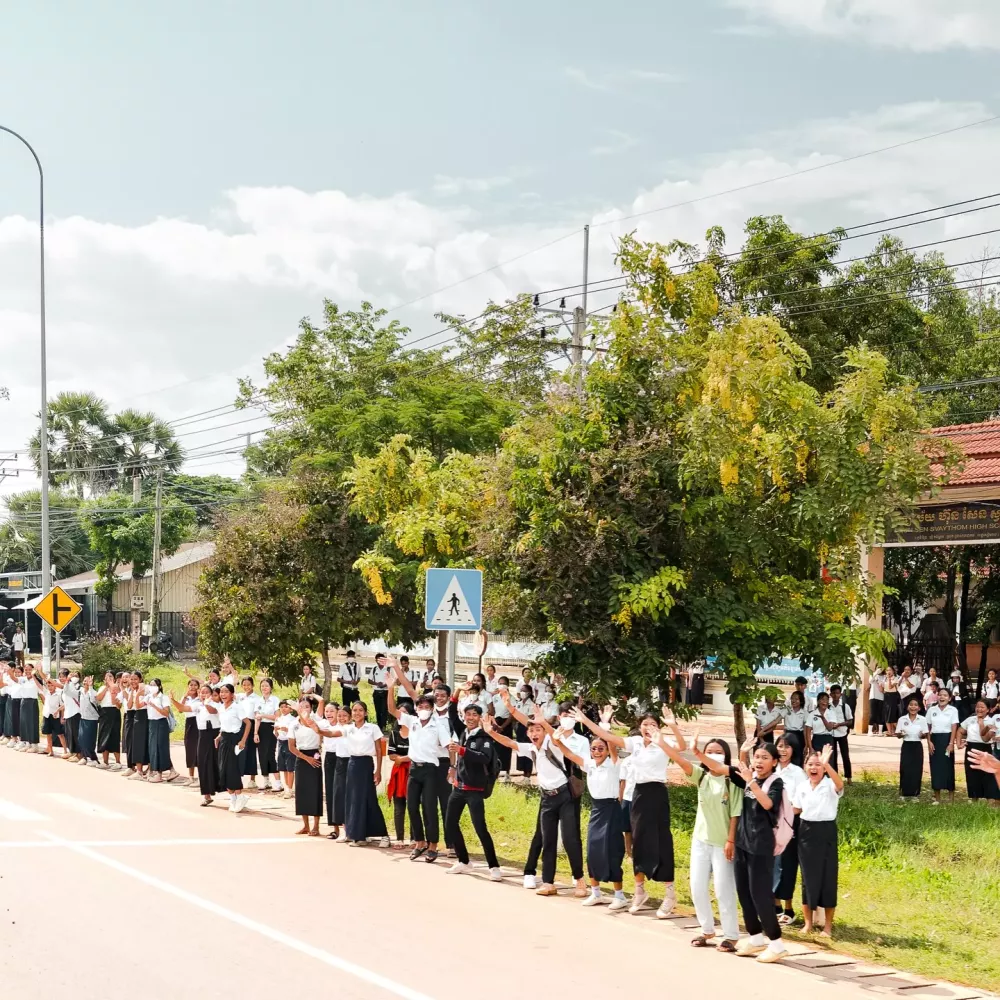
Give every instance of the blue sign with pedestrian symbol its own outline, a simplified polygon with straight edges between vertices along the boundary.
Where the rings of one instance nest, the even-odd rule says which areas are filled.
[[[425,601],[425,626],[428,630],[445,631],[476,631],[481,628],[483,575],[481,570],[441,568],[434,568],[426,570]]]

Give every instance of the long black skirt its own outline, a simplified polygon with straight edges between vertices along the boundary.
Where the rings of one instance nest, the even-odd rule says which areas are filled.
[[[20,739],[30,745],[39,744],[39,707],[37,699],[22,698],[21,702],[20,719]]]
[[[904,740],[901,745],[899,779],[899,794],[904,797],[919,797],[921,790],[924,760],[924,750],[922,741],[908,741]]]
[[[135,717],[137,713],[135,710],[126,710],[123,717],[122,743],[126,756],[126,762],[129,769],[134,769],[135,765],[132,756],[132,734]]]
[[[942,790],[955,791],[955,778],[954,755],[946,752],[951,740],[951,733],[931,733],[930,738],[934,748],[934,752],[930,757],[931,788],[936,791]]]
[[[185,753],[185,765],[189,770],[198,767],[199,733],[197,726],[197,721],[192,714],[188,713],[185,719],[184,741]]]
[[[15,735],[15,731],[13,723],[13,708],[19,699],[8,696],[4,698],[4,709],[2,721],[2,734],[4,738],[9,738]]]
[[[256,744],[254,742],[254,727],[252,719],[245,749],[239,756],[240,767],[242,775],[252,777],[256,776],[258,772],[257,763]]]
[[[587,833],[587,867],[590,878],[602,883],[621,883],[623,876],[623,862],[625,854],[624,833],[621,808],[617,798],[593,799]]]
[[[0,735],[4,736],[11,735],[6,732],[6,721],[11,700],[9,695],[0,695]]]
[[[130,764],[135,767],[150,764],[149,739],[149,720],[145,709],[139,709],[132,713],[133,717],[130,735]]]
[[[387,837],[388,833],[384,817],[379,806],[376,788],[374,781],[374,758],[367,756],[350,756],[347,771],[345,821],[347,839],[353,841],[362,842],[371,837]]]
[[[10,702],[11,724],[11,731],[10,736],[20,741],[20,711],[22,699],[11,696]]]
[[[802,819],[798,838],[799,862],[802,874],[802,905],[812,908],[835,908],[837,904],[837,891],[839,864],[837,824],[835,820],[812,822]]]
[[[661,882],[674,882],[674,848],[670,822],[670,807],[667,786],[660,782],[644,782],[636,785],[631,806],[632,852],[634,873],[643,875],[648,879]]]
[[[147,718],[147,734],[149,763],[151,772],[167,772],[172,770],[172,764],[169,743],[169,724],[166,717],[152,720]]]
[[[775,858],[773,886],[775,899],[784,900],[789,900],[793,897],[799,866],[798,842],[800,826],[800,816],[796,815],[793,822],[793,834],[784,851]]]
[[[102,753],[106,752],[116,754],[120,753],[121,745],[121,732],[122,724],[120,707],[99,707],[98,732],[96,750]]]
[[[692,674],[690,687],[686,690],[686,704],[700,706],[704,704],[705,686],[705,678],[703,673]]]
[[[308,817],[320,817],[323,812],[323,774],[322,767],[316,767],[296,755],[295,762],[295,812],[297,816]],[[320,756],[319,751],[299,751],[319,762]]]
[[[323,756],[324,791],[326,803],[327,824],[331,826],[337,825],[334,819],[336,766],[338,758],[334,751],[326,751]]]
[[[900,696],[898,692],[890,692],[886,691],[884,695],[884,720],[886,725],[894,725],[900,719]]]
[[[265,777],[279,772],[276,760],[276,739],[274,733],[274,726],[272,722],[262,721],[259,730],[259,743],[256,744],[260,774]]]
[[[342,826],[346,821],[347,780],[350,757],[338,756],[334,775],[332,821],[333,825]]]
[[[995,777],[990,773],[980,771],[971,766],[970,750],[978,750],[988,754],[992,754],[992,748],[989,744],[969,742],[966,746],[965,759],[965,773],[968,795],[969,799],[999,799],[1000,795]]]
[[[219,790],[217,779],[217,764],[218,756],[214,742],[217,732],[209,726],[202,730],[196,730],[198,739],[196,763],[201,794],[205,796],[214,796]]]
[[[241,733],[222,732],[219,750],[219,766],[221,783],[220,788],[229,792],[238,792],[242,790],[242,777],[239,759],[246,750],[236,753]]]

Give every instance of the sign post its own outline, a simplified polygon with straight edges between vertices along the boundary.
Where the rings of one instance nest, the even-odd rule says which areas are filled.
[[[39,601],[34,610],[43,621],[51,627],[56,634],[56,666],[57,672],[60,664],[61,644],[61,632],[82,612],[82,606],[71,597],[59,586],[55,586],[43,597]]]
[[[469,569],[431,568],[426,571],[425,590],[425,626],[428,631],[444,631],[448,633],[446,681],[453,690],[455,680],[456,632],[471,632],[481,630],[483,581],[482,571]]]

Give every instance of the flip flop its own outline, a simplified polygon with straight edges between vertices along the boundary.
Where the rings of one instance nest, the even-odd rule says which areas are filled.
[[[426,863],[435,863],[439,856],[439,852],[432,850],[428,850],[423,858]]]
[[[703,934],[693,939],[690,943],[692,947],[699,948],[704,948],[709,946],[710,938]]]
[[[428,849],[425,847],[415,847],[410,854],[410,860],[414,861],[426,853]]]

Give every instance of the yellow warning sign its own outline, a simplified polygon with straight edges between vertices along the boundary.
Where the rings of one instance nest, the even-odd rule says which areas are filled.
[[[33,610],[59,634],[82,612],[82,606],[66,593],[61,587],[55,586],[43,597],[39,601]]]

